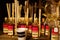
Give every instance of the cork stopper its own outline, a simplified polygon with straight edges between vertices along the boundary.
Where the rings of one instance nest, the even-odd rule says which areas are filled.
[[[7,17],[5,17],[5,22],[7,19]]]

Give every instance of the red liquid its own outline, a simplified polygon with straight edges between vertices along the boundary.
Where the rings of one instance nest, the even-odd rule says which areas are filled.
[[[42,24],[41,27],[41,35],[43,38],[45,31],[44,33],[45,29],[45,25]]]
[[[32,33],[32,25],[28,25],[29,34],[30,33]]]
[[[47,24],[45,27],[46,27],[45,34],[47,36],[51,35],[49,34],[50,30],[50,28]]]
[[[54,28],[52,28],[51,39],[52,40],[58,40],[58,31],[54,31]]]
[[[4,34],[7,34],[8,32],[8,24],[7,23],[3,23],[3,30]]]
[[[9,24],[8,27],[8,35],[13,35],[14,33],[14,25],[13,24]]]
[[[58,35],[58,32],[54,32],[54,28],[52,28],[52,35]]]
[[[34,39],[38,38],[38,26],[37,25],[33,25],[32,30],[32,38]]]
[[[18,28],[26,28],[26,25],[24,24],[20,24],[19,23]]]

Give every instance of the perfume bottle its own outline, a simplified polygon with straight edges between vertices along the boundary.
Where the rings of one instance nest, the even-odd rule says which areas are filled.
[[[30,40],[31,40],[32,36],[32,18],[29,18],[28,26],[27,29],[28,27],[27,35],[27,40],[29,39]]]
[[[3,32],[4,34],[8,34],[8,20],[6,16],[5,19],[5,20],[3,24]]]
[[[35,40],[39,39],[39,30],[37,20],[37,19],[36,17],[34,24],[33,22],[32,31],[32,39]]]
[[[12,24],[15,22],[11,20],[13,19],[11,18],[9,18],[8,29],[8,36],[13,36],[14,34],[14,26],[16,25]]]
[[[52,26],[52,30],[51,30],[51,40],[58,40],[59,37],[58,37],[59,31],[58,30],[59,30],[58,26],[55,25],[54,26]],[[55,21],[56,22],[56,21]],[[56,23],[55,24],[56,24]]]
[[[45,18],[42,18],[41,29],[41,37],[45,37],[45,24],[44,21],[45,23]]]
[[[46,19],[45,24],[45,36],[48,38],[50,38],[50,30],[49,21],[50,20]]]
[[[50,26],[47,24],[45,24],[45,36],[48,38],[50,38]]]

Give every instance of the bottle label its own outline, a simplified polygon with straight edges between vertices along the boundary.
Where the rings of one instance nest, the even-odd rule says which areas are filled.
[[[44,33],[44,25],[40,26],[42,27],[42,32],[40,33]]]
[[[52,35],[58,35],[58,28],[52,28]]]
[[[32,31],[32,25],[28,25],[29,32],[31,33]]]
[[[58,28],[52,28],[51,40],[58,40]]]
[[[20,24],[19,23],[18,28],[26,28],[26,25],[22,24]]]
[[[51,40],[58,40],[58,28],[52,28]]]
[[[13,35],[13,25],[9,25],[8,28],[8,35]]]
[[[37,38],[38,36],[38,26],[33,26],[32,31],[32,36],[33,38]]]
[[[26,28],[26,25],[20,25],[21,28]]]
[[[3,31],[4,33],[8,33],[8,24],[3,24]]]
[[[45,35],[49,35],[49,26],[48,25],[44,26],[46,27]]]

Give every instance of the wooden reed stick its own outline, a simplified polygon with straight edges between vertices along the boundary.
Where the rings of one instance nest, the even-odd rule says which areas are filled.
[[[20,14],[19,13],[20,17],[21,17],[21,16],[22,4],[19,6],[20,10],[19,8]]]
[[[57,5],[56,10],[57,17],[59,17],[59,5],[58,7]]]
[[[15,4],[15,35],[17,35],[17,30],[16,32],[17,28],[17,0],[14,0]]]
[[[29,1],[25,1],[25,15],[26,25],[28,25],[28,17],[29,9],[27,3]]]
[[[8,13],[8,18],[10,18],[10,14],[11,12],[10,8],[10,4],[6,3],[6,5]]]
[[[27,20],[26,24],[28,25],[28,18],[29,8],[27,8],[27,15],[26,16]]]
[[[20,14],[19,9],[19,1],[17,1],[17,19],[19,19],[20,15],[18,14]],[[18,21],[19,20],[17,20],[17,21]]]
[[[27,1],[25,1],[24,12],[25,12],[25,16],[26,18],[27,10]]]
[[[14,13],[15,7],[14,9],[15,6],[13,2],[12,4],[12,18],[14,18]]]
[[[34,22],[35,24],[36,14],[36,13],[34,13]]]
[[[39,9],[39,37],[40,35],[40,31],[41,27],[40,29],[41,23],[41,9]]]

